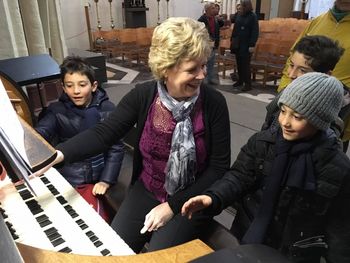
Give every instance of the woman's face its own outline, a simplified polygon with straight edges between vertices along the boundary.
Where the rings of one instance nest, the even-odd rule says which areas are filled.
[[[285,105],[282,105],[281,108],[278,120],[282,130],[283,138],[289,141],[293,141],[306,138],[309,138],[316,134],[318,130],[306,119],[303,116],[292,109]]]
[[[172,67],[167,70],[165,78],[165,82],[169,95],[175,99],[179,101],[185,100],[189,98],[199,94],[200,85],[206,75],[206,65],[207,61],[203,59],[199,59],[197,60],[186,60]]]

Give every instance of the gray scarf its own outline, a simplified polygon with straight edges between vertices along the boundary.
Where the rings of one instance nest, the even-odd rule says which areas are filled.
[[[177,123],[173,133],[170,152],[167,164],[165,170],[166,177],[165,180],[165,189],[169,195],[172,195],[179,190],[183,189],[195,180],[196,166],[196,151],[193,133],[192,121],[189,116],[198,97],[198,95],[193,97],[189,100],[180,102],[171,97],[167,92],[163,84],[158,80],[158,92],[160,100],[165,107],[171,112],[173,117]]]

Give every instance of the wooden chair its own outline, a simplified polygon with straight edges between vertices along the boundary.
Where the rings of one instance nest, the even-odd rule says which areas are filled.
[[[143,28],[136,28],[136,40],[138,55],[138,64],[143,64],[148,67],[148,60],[149,50],[151,45],[151,41],[153,32],[153,29]]]
[[[126,29],[120,30],[119,38],[121,47],[122,58],[123,62],[125,61],[129,62],[129,65],[132,66],[132,61],[136,60],[138,64],[138,53],[136,39],[136,33],[135,28],[128,28]]]
[[[220,41],[219,50],[220,50],[217,55],[216,60],[218,72],[222,72],[223,77],[225,80],[226,76],[226,71],[229,70],[233,70],[235,74],[237,70],[235,55],[230,53],[231,38],[227,38],[225,39],[221,39]]]
[[[118,34],[119,30],[114,30],[104,31],[100,30],[102,31],[97,31],[93,32],[94,44],[94,51],[97,52],[104,54],[108,58],[110,57],[119,55],[118,50],[119,45],[120,47],[120,43],[118,38]]]

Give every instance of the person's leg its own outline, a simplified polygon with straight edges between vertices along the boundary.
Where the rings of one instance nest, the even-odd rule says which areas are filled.
[[[238,87],[242,85],[243,83],[243,79],[244,79],[242,75],[243,71],[242,66],[243,68],[242,61],[243,63],[242,58],[239,54],[236,54],[236,58],[237,72],[238,78],[237,83],[236,81],[233,85],[233,87]]]
[[[348,149],[349,145],[349,141],[344,141],[343,144],[343,152],[346,153]]]
[[[191,220],[185,217],[180,214],[175,215],[166,225],[160,228],[154,232],[149,243],[149,247],[148,251],[153,251],[163,249],[182,244],[189,241],[199,237],[200,233],[203,231],[205,231],[212,217],[202,215],[201,213],[198,213],[193,216]]]
[[[207,81],[209,84],[213,84],[216,81],[215,78],[214,66],[215,62],[215,50],[212,50],[212,51],[209,58],[208,57],[207,66],[207,78],[206,76]]]
[[[118,211],[111,224],[111,226],[117,233],[136,253],[140,252],[144,245],[150,238],[152,233],[147,232],[144,234],[140,234],[140,231],[144,225],[145,216],[148,212],[156,206],[159,205],[159,201],[154,198],[152,193],[148,192],[144,187],[142,183],[138,181],[130,190],[121,205]]]
[[[241,58],[242,62],[241,61],[242,66],[241,71],[242,69],[242,77],[244,85],[241,89],[243,91],[247,91],[251,89],[251,73],[250,64],[251,56],[250,54],[246,56],[244,56]]]

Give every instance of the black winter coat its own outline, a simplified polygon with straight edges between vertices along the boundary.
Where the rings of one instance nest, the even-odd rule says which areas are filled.
[[[312,153],[312,157],[316,179],[316,188],[315,192],[288,187],[284,187],[281,192],[274,211],[274,215],[268,229],[267,235],[264,243],[279,250],[294,262],[303,262],[307,263],[320,262],[321,255],[329,262],[344,263],[350,261],[350,162],[347,156],[339,150],[337,140],[334,135],[316,147]],[[216,182],[207,192],[213,199],[213,205],[208,211],[216,214],[236,200],[238,211],[231,229],[238,239],[242,238],[254,218],[254,214],[257,212],[265,186],[264,180],[270,172],[274,160],[276,135],[269,130],[265,130],[252,136],[246,145],[242,147],[241,151],[231,168],[225,175],[222,180]]]
[[[255,45],[259,35],[259,26],[256,14],[250,11],[243,15],[236,15],[233,22],[234,26],[231,37],[231,52],[241,56],[245,56],[249,55],[249,47],[255,47]]]
[[[41,113],[41,117],[35,128],[48,142],[54,146],[65,141],[81,132],[81,125],[84,118],[73,110],[74,105],[67,95],[63,93],[57,102],[51,103],[45,111]],[[58,168],[59,172],[74,186],[91,183],[96,183],[102,181],[111,184],[116,184],[124,155],[124,145],[120,142],[116,142],[110,149],[103,153],[104,165],[99,166],[102,169],[92,169],[92,161],[96,161],[96,158],[88,158],[82,161],[71,163]],[[96,107],[100,115],[100,121],[104,120],[115,107],[113,103],[109,101],[108,97],[105,91],[101,89],[97,89],[93,96],[91,104],[86,108]],[[76,147],[85,147],[85,145],[80,145]]]

